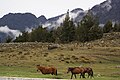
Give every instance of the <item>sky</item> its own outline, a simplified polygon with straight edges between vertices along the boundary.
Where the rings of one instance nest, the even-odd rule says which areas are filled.
[[[69,8],[70,11],[76,8],[81,8],[85,10],[87,10],[93,7],[93,6],[102,2],[106,0],[0,0],[0,18],[4,16],[5,14],[12,13],[24,13],[28,12],[33,14],[37,16],[35,17],[40,17],[38,16],[43,15],[47,17],[45,18],[50,18],[61,14],[66,13]]]

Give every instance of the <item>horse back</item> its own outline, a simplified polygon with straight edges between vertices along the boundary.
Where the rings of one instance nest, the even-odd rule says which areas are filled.
[[[83,72],[83,69],[79,67],[75,67],[72,71],[72,73],[77,74],[79,74]]]
[[[87,72],[89,72],[93,71],[92,68],[88,67],[86,68]]]

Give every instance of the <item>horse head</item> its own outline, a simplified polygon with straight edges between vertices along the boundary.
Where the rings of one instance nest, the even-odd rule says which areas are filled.
[[[74,69],[72,67],[68,67],[68,69],[67,73],[68,73]]]

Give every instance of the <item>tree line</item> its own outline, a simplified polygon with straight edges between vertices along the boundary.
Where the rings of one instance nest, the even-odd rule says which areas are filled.
[[[74,23],[72,18],[70,18],[69,13],[68,11],[65,18],[66,19],[64,19],[62,24],[56,29],[52,29],[44,28],[41,26],[38,27],[38,28],[31,30],[33,31],[29,33],[24,31],[23,30],[22,35],[18,35],[20,36],[18,37],[13,41],[16,42],[36,42],[34,41],[41,42],[51,42],[55,43],[53,42],[62,43],[67,43],[75,41],[84,42],[90,41],[102,38],[102,37],[104,33],[108,33],[112,31],[119,32],[120,32],[120,25],[119,23],[115,23],[114,28],[112,22],[113,21],[108,21],[104,26],[104,27],[99,26],[99,19],[97,17],[93,16],[92,12],[88,11],[88,13],[84,16],[82,20],[76,24],[77,23]],[[8,39],[9,41],[11,40],[9,39]]]

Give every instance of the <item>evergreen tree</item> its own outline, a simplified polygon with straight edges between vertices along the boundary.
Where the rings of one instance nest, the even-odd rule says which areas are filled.
[[[37,41],[38,42],[55,42],[55,39],[53,35],[53,30],[48,31],[47,28],[42,28],[44,27],[40,26],[39,27],[31,31],[33,32],[30,33],[26,32],[22,32],[22,35],[21,35],[14,40],[14,42],[29,42],[27,41],[33,42]]]
[[[66,15],[65,20],[63,22],[61,33],[60,38],[61,42],[66,43],[66,42],[70,42],[74,41],[75,37],[75,26],[72,19],[71,21],[69,15],[69,10]]]
[[[46,38],[45,42],[55,42],[54,29],[50,29],[52,30],[46,30]]]
[[[24,31],[21,33],[23,34],[18,36],[20,37],[15,37],[17,38],[13,41],[15,42],[28,42],[29,40],[29,33]]]
[[[62,26],[58,26],[60,27],[57,27],[57,29],[54,29],[53,32],[53,36],[55,40],[56,43],[60,43],[61,42],[60,39],[62,32]]]
[[[116,22],[113,28],[113,31],[118,32],[120,32],[120,24]]]
[[[41,26],[39,26],[39,27],[33,30],[30,34],[30,41],[34,42],[35,41],[42,42],[46,42],[47,38],[46,40],[47,36],[47,32],[46,28],[44,28]]]
[[[93,25],[89,31],[89,41],[98,39],[102,38],[103,34],[102,28],[97,25]]]
[[[5,42],[7,43],[12,42],[13,38],[9,36],[8,35]]]
[[[112,21],[109,21],[104,25],[103,30],[104,33],[110,33],[108,32],[112,31]]]
[[[87,16],[84,16],[80,23],[79,22],[76,32],[78,42],[79,41],[84,42],[94,40],[99,38],[103,35],[102,32],[101,28],[97,25],[99,25],[97,18],[96,19],[90,11],[87,11],[89,12],[85,15]]]

